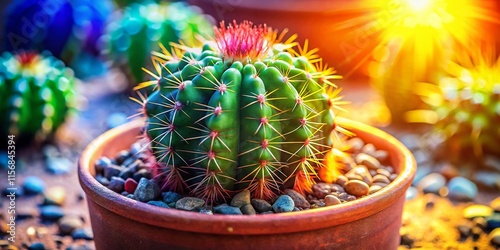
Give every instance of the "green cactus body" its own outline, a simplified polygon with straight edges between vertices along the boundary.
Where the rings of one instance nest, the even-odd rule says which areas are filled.
[[[68,112],[72,109],[74,100],[74,86],[75,82],[72,71],[66,68],[62,62],[55,58],[49,55],[22,52],[16,55],[5,52],[0,58],[0,110],[0,120],[2,137],[9,135],[14,135],[29,142],[36,137],[44,138],[52,133],[64,122]]]
[[[316,176],[316,169],[322,166],[323,155],[331,144],[330,134],[334,128],[332,100],[326,91],[336,87],[328,80],[335,77],[317,69],[313,64],[319,60],[311,60],[293,50],[294,43],[275,43],[276,33],[264,26],[253,27],[251,23],[243,22],[216,29],[216,39],[205,43],[202,48],[185,48],[183,52],[177,51],[177,55],[166,54],[169,59],[159,71],[157,88],[149,97],[144,106],[147,122],[146,132],[151,141],[151,148],[158,162],[155,169],[163,181],[163,188],[185,193],[189,192],[213,202],[229,197],[235,191],[249,189],[254,197],[269,199],[275,196],[282,187],[292,187],[303,193],[310,190]]]
[[[460,159],[466,156],[474,156],[479,159],[486,153],[500,154],[499,144],[500,140],[500,99],[500,59],[496,59],[493,52],[479,50],[475,51],[473,46],[469,52],[458,56],[447,68],[448,76],[442,78],[433,94],[425,97],[433,107],[437,115],[437,121],[435,125],[435,131],[443,135],[454,157]]]
[[[201,10],[181,2],[173,3],[163,3],[159,4],[151,2],[144,4],[134,3],[124,9],[122,15],[108,26],[107,31],[107,35],[103,37],[106,44],[106,52],[113,60],[121,63],[131,75],[136,82],[140,82],[144,80],[144,75],[142,68],[150,58],[150,52],[153,50],[158,50],[158,44],[160,43],[170,50],[170,43],[181,40],[190,46],[198,44],[197,35],[207,36],[212,34],[211,29],[212,23],[208,17],[201,14]]]

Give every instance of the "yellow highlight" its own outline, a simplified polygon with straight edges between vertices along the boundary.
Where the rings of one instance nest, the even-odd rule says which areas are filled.
[[[430,0],[408,0],[408,3],[411,9],[417,12],[423,11],[424,10],[432,4],[432,1]]]

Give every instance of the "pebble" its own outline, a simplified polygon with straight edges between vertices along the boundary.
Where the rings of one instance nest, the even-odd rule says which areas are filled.
[[[104,177],[105,177],[109,180],[114,176],[118,176],[124,168],[116,165],[108,165],[104,170]]]
[[[498,247],[500,246],[500,228],[497,228],[490,232],[488,236],[490,240],[490,243],[495,246]]]
[[[97,160],[96,161],[94,165],[97,173],[103,173],[105,168],[106,168],[112,164],[111,160],[107,157],[102,157]]]
[[[20,220],[32,218],[36,217],[38,214],[38,209],[32,206],[18,206],[20,207],[16,207],[16,219]]]
[[[151,172],[149,170],[145,169],[141,169],[134,173],[132,177],[132,178],[137,181],[139,182],[141,178],[151,179],[153,177]]]
[[[228,204],[224,204],[214,207],[214,213],[218,214],[233,215],[241,215],[243,214],[241,210],[237,207],[231,206],[226,205]]]
[[[340,199],[337,197],[333,195],[326,195],[324,199],[325,205],[326,206],[330,206],[340,204],[342,203]]]
[[[160,189],[156,183],[145,178],[141,178],[135,191],[134,194],[135,197],[138,201],[145,202],[156,199],[160,194],[161,193]]]
[[[348,178],[343,175],[341,175],[337,177],[336,184],[337,184],[343,187],[348,180]]]
[[[205,205],[205,201],[201,199],[193,197],[186,197],[179,199],[175,204],[175,208],[180,210],[191,211],[195,211],[200,209]]]
[[[421,165],[418,165],[414,179],[412,185],[416,187],[421,180],[432,172],[432,168],[428,165],[424,165],[420,164]]]
[[[493,215],[486,218],[487,225],[487,229],[492,230],[498,228],[500,228],[500,214],[498,213],[494,213]]]
[[[138,185],[137,181],[131,178],[127,178],[124,184],[124,190],[129,193],[134,193]]]
[[[404,245],[410,247],[411,249],[412,245],[413,247],[414,241],[410,236],[411,235],[409,235],[405,233],[406,234],[402,234],[401,237],[400,241],[400,245]]]
[[[23,183],[23,189],[26,194],[38,194],[43,192],[45,188],[45,184],[44,181],[39,178],[35,176],[30,176],[26,178],[25,179]]]
[[[484,158],[484,164],[485,166],[495,170],[498,172],[500,172],[500,157],[498,157],[491,155],[486,155]]]
[[[254,215],[256,214],[256,210],[254,208],[251,204],[245,204],[247,205],[243,205],[240,209],[243,214],[250,215]]]
[[[347,143],[350,147],[352,153],[352,151],[357,152],[361,151],[361,150],[365,144],[363,140],[357,137],[355,137],[347,141]]]
[[[71,235],[74,240],[82,239],[85,240],[93,240],[94,235],[93,234],[92,230],[89,228],[81,228],[74,230],[72,234]]]
[[[174,203],[178,201],[182,196],[175,192],[170,191],[162,193],[163,201],[168,204]]]
[[[461,237],[463,238],[467,238],[471,235],[472,227],[468,225],[458,225],[457,228],[459,232]]]
[[[201,209],[200,209],[199,213],[203,214],[212,215],[213,215],[213,213],[211,209],[207,208],[203,208]]]
[[[487,217],[492,215],[493,213],[493,209],[487,206],[478,204],[474,204],[467,207],[463,210],[463,216],[468,219],[471,219],[477,217]]]
[[[382,183],[389,184],[391,182],[388,177],[387,177],[383,175],[378,174],[373,177],[373,182],[376,183]]]
[[[273,208],[272,205],[268,202],[264,200],[260,199],[251,199],[251,204],[258,213],[262,213],[272,211]]]
[[[274,203],[272,207],[274,211],[274,212],[278,213],[289,212],[293,211],[293,210],[295,206],[294,202],[290,196],[286,195],[282,195],[278,197],[278,198]]]
[[[490,202],[490,207],[496,212],[500,212],[500,197],[495,198],[493,201]]]
[[[431,193],[438,194],[440,189],[444,187],[446,183],[446,181],[445,177],[438,173],[431,173],[423,178],[419,183],[418,181],[417,188],[420,190],[425,193]]]
[[[358,180],[351,180],[347,182],[344,187],[345,191],[350,194],[355,196],[360,197],[369,193],[369,186],[365,182]]]
[[[58,206],[54,205],[48,205],[40,207],[40,215],[42,219],[43,220],[50,221],[54,221],[58,220],[64,216],[65,215],[63,210]]]
[[[131,199],[136,200],[136,196],[135,198],[134,194],[130,194],[126,195],[126,197]]]
[[[374,145],[370,143],[365,144],[362,148],[361,151],[361,152],[366,154],[371,155],[375,153],[376,149]]]
[[[414,187],[410,186],[406,192],[406,196],[405,194],[406,200],[410,200],[415,199],[418,195],[418,190]]]
[[[109,185],[109,181],[106,177],[99,175],[97,175],[96,178],[97,181],[101,184],[105,186],[108,186]]]
[[[377,185],[372,185],[374,186],[370,186],[369,189],[369,194],[373,194],[381,190],[382,188],[381,186]]]
[[[94,250],[96,249],[92,246],[85,244],[84,245],[78,244],[73,244],[69,246],[65,249],[68,250]]]
[[[495,171],[476,171],[473,177],[473,181],[479,184],[482,184],[486,186],[491,188],[500,189],[500,173]]]
[[[44,250],[46,249],[44,244],[40,242],[35,242],[31,243],[27,249],[30,250]]]
[[[44,204],[49,205],[57,205],[61,206],[64,202],[66,198],[66,190],[64,187],[60,186],[53,186],[44,191]]]
[[[378,150],[374,152],[372,156],[376,158],[379,162],[383,162],[387,160],[389,155],[387,151],[383,150]]]
[[[250,191],[248,190],[243,190],[243,191],[236,194],[232,199],[230,203],[231,206],[235,207],[240,208],[245,205],[250,204]]]
[[[13,191],[16,197],[20,197],[24,195],[24,192],[23,187],[19,187],[15,186],[11,188],[9,187],[11,186],[7,187],[2,190],[2,194],[5,196],[10,195]],[[3,203],[0,202],[0,208]]]
[[[170,208],[167,203],[163,202],[164,201],[150,200],[152,201],[148,201],[147,204],[149,204],[155,206],[167,208]]]
[[[471,201],[476,197],[478,193],[478,189],[476,185],[471,181],[463,177],[459,176],[455,177],[450,180],[447,186],[449,191],[449,197],[452,199],[463,201]]]
[[[292,189],[285,189],[284,192],[286,195],[290,196],[294,203],[296,207],[298,207],[304,209],[310,208],[310,204],[303,195]]]
[[[482,229],[481,229],[477,227],[473,227],[471,233],[472,231],[472,237],[474,241],[477,241],[483,233]]]
[[[61,218],[58,223],[59,225],[59,232],[63,235],[71,235],[72,232],[77,229],[83,227],[83,223],[82,219],[78,216],[70,215],[68,215]]]
[[[380,162],[374,157],[370,155],[363,153],[359,153],[355,158],[355,160],[357,164],[366,166],[369,169],[379,169],[381,166]]]
[[[487,222],[485,218],[483,217],[475,217],[477,218],[473,218],[473,222],[475,227],[478,227],[482,229],[482,230],[486,230],[487,226]]]
[[[108,187],[111,190],[117,193],[121,193],[124,191],[124,187],[125,181],[121,178],[113,176],[110,181]]]
[[[73,169],[74,163],[68,159],[67,158],[59,157],[50,157],[45,160],[45,165],[48,171],[52,173],[57,175],[70,173],[69,172]]]
[[[458,173],[457,167],[449,163],[444,163],[446,164],[443,164],[439,167],[438,172],[442,174],[447,180],[450,180],[458,176],[459,176],[459,171]]]

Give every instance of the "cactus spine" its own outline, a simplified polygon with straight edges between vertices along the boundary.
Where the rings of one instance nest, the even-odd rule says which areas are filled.
[[[330,80],[339,78],[331,68],[323,67],[314,50],[308,51],[307,44],[295,51],[294,36],[282,43],[284,32],[279,37],[276,32],[265,26],[254,26],[251,22],[235,23],[226,26],[222,23],[220,29],[215,29],[215,39],[204,43],[202,49],[176,45],[172,51],[163,50],[163,64],[156,65],[157,81],[156,91],[151,94],[143,106],[147,119],[146,136],[150,138],[152,150],[157,160],[155,171],[162,180],[164,189],[193,194],[213,202],[229,197],[235,191],[249,188],[253,197],[271,199],[284,187],[291,187],[303,193],[310,190],[325,152],[331,145],[331,131],[337,129],[334,124],[334,111],[339,101],[335,85]]]

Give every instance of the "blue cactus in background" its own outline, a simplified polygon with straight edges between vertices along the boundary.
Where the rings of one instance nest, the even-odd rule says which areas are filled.
[[[98,57],[100,53],[99,40],[104,31],[107,17],[112,13],[112,3],[106,0],[102,1],[80,0],[48,0],[44,1],[24,0],[14,0],[5,10],[3,14],[4,22],[1,51],[12,51],[29,50],[40,51],[47,50],[73,68],[78,77],[83,78],[105,72],[105,67]]]

